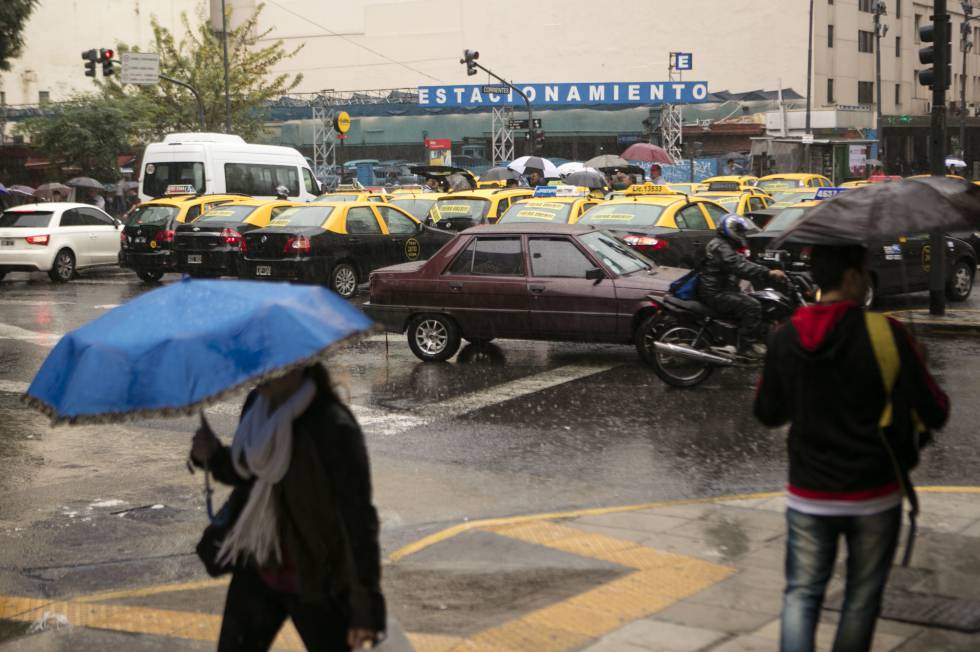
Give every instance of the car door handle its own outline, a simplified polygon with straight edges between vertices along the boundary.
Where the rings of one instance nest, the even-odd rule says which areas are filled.
[[[360,238],[352,237],[347,241],[354,244],[362,242]]]
[[[530,284],[528,287],[531,292],[535,294],[539,294],[543,293],[545,289],[545,285]]]
[[[454,291],[458,291],[462,290],[463,286],[463,282],[452,281],[448,283],[450,290]]]

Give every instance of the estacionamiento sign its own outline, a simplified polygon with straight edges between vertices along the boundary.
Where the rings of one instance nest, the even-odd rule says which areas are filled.
[[[683,104],[705,102],[708,96],[708,83],[701,81],[666,81],[662,82],[555,83],[517,84],[534,106],[649,105],[668,103]],[[423,106],[456,107],[505,106],[511,105],[522,106],[524,101],[517,93],[511,92],[507,94],[484,93],[485,85],[456,85],[426,86],[418,88],[418,103]]]

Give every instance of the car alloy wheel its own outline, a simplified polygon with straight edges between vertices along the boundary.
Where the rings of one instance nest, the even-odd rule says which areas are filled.
[[[357,276],[356,272],[352,266],[346,263],[342,263],[335,268],[333,274],[333,289],[340,295],[345,298],[353,297],[357,288]]]
[[[441,362],[449,359],[459,350],[461,339],[458,328],[453,320],[446,315],[420,315],[414,318],[409,325],[407,335],[410,347],[413,353],[421,360],[429,362]]]
[[[972,291],[973,279],[969,265],[960,261],[954,267],[948,283],[948,298],[953,301],[962,301],[968,298]]]
[[[426,319],[416,328],[415,335],[416,342],[420,349],[427,354],[433,356],[437,356],[445,350],[449,339],[448,331],[446,327],[441,321],[433,319]]]
[[[55,258],[52,269],[48,274],[53,281],[62,283],[70,281],[75,272],[75,259],[73,254],[67,249],[60,250]]]

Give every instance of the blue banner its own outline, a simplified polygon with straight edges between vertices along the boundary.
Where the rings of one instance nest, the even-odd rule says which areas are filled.
[[[537,107],[560,106],[618,105],[654,105],[666,103],[683,104],[706,102],[708,94],[708,83],[701,81],[660,82],[557,83],[519,84],[515,85],[526,94],[531,104]],[[506,95],[483,92],[485,85],[466,84],[462,85],[424,86],[418,88],[418,101],[421,106],[444,107],[523,106],[524,102],[519,94],[512,92]]]

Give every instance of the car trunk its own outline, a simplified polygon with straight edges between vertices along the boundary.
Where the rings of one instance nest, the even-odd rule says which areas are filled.
[[[255,230],[245,236],[246,250],[246,255],[249,260],[275,260],[296,258],[299,253],[299,250],[287,250],[287,245],[294,239],[300,236],[310,239],[315,235],[322,233],[322,229],[292,229],[279,227]]]
[[[221,234],[225,229],[231,229],[237,232],[242,227],[242,223],[235,221],[208,221],[204,223],[198,222],[191,225],[183,225],[178,227],[175,238],[175,248],[181,251],[212,251],[226,246],[224,238]]]
[[[162,239],[157,239],[161,233],[172,230],[172,225],[164,223],[165,224],[152,224],[128,225],[123,228],[129,251],[138,253],[153,252],[170,248],[173,233],[167,235]],[[152,247],[151,242],[155,243]]]

